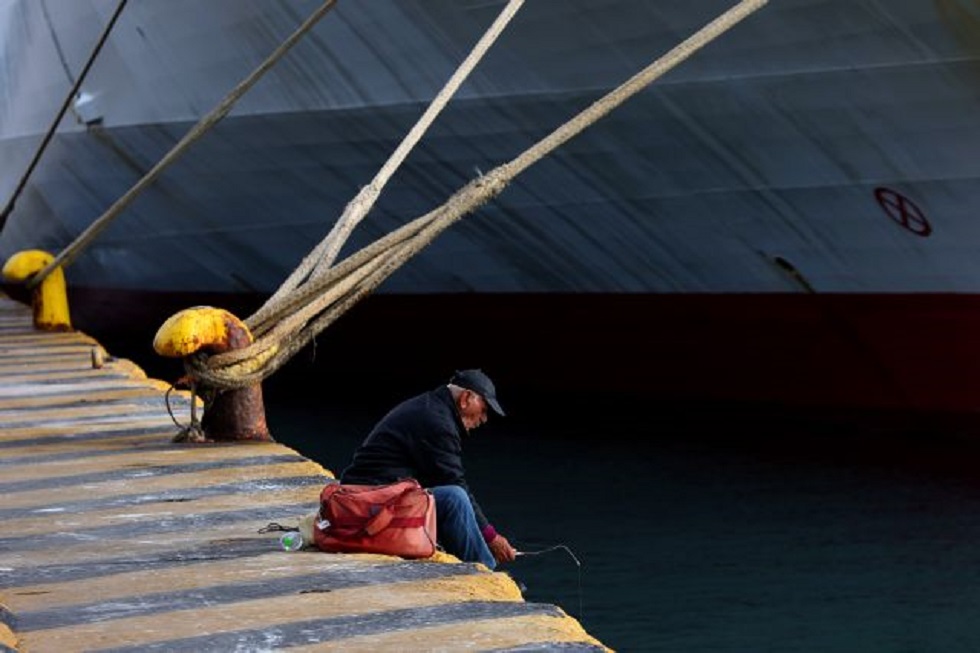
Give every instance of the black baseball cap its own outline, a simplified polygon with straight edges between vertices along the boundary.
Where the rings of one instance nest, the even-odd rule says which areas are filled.
[[[455,372],[449,383],[480,394],[493,411],[501,416],[505,415],[496,398],[495,387],[490,378],[481,369],[469,369]]]

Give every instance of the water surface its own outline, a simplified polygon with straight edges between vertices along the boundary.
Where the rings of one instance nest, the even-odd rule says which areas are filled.
[[[614,402],[591,406],[587,398],[510,398],[516,410],[473,433],[464,444],[469,481],[492,522],[519,550],[540,550],[559,543],[569,546],[582,563],[580,590],[578,567],[564,551],[522,558],[504,568],[526,586],[526,600],[559,604],[605,644],[623,651],[743,652],[748,651],[872,651],[980,651],[980,451],[970,442],[926,432],[896,435],[839,426],[814,428],[803,423],[765,424],[756,417],[715,415],[709,421],[695,411],[625,410]],[[308,396],[273,388],[267,395],[269,422],[276,438],[339,473],[364,435],[392,403],[412,392],[371,392],[360,397]]]

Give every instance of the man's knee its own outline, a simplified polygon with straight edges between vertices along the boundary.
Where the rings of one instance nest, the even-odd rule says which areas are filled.
[[[455,485],[448,485],[434,487],[430,489],[439,505],[441,510],[446,511],[472,510],[472,508],[468,494],[462,487]]]

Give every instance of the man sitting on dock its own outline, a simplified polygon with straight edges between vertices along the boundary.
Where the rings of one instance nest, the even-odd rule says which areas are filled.
[[[483,513],[466,483],[462,458],[462,436],[486,422],[489,408],[499,415],[505,415],[496,398],[494,383],[480,369],[471,369],[456,372],[447,384],[402,402],[390,411],[373,429],[354,455],[352,463],[342,474],[342,483],[375,485],[388,484],[410,476],[432,492],[436,503],[437,535],[440,544],[446,551],[467,562],[481,562],[492,570],[496,564],[515,560],[516,552],[505,537],[496,532]]]

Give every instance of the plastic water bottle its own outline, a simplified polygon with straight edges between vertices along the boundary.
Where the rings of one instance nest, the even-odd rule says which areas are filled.
[[[302,548],[304,544],[304,540],[301,534],[295,531],[290,531],[282,534],[279,541],[282,549],[288,552],[296,551]]]

